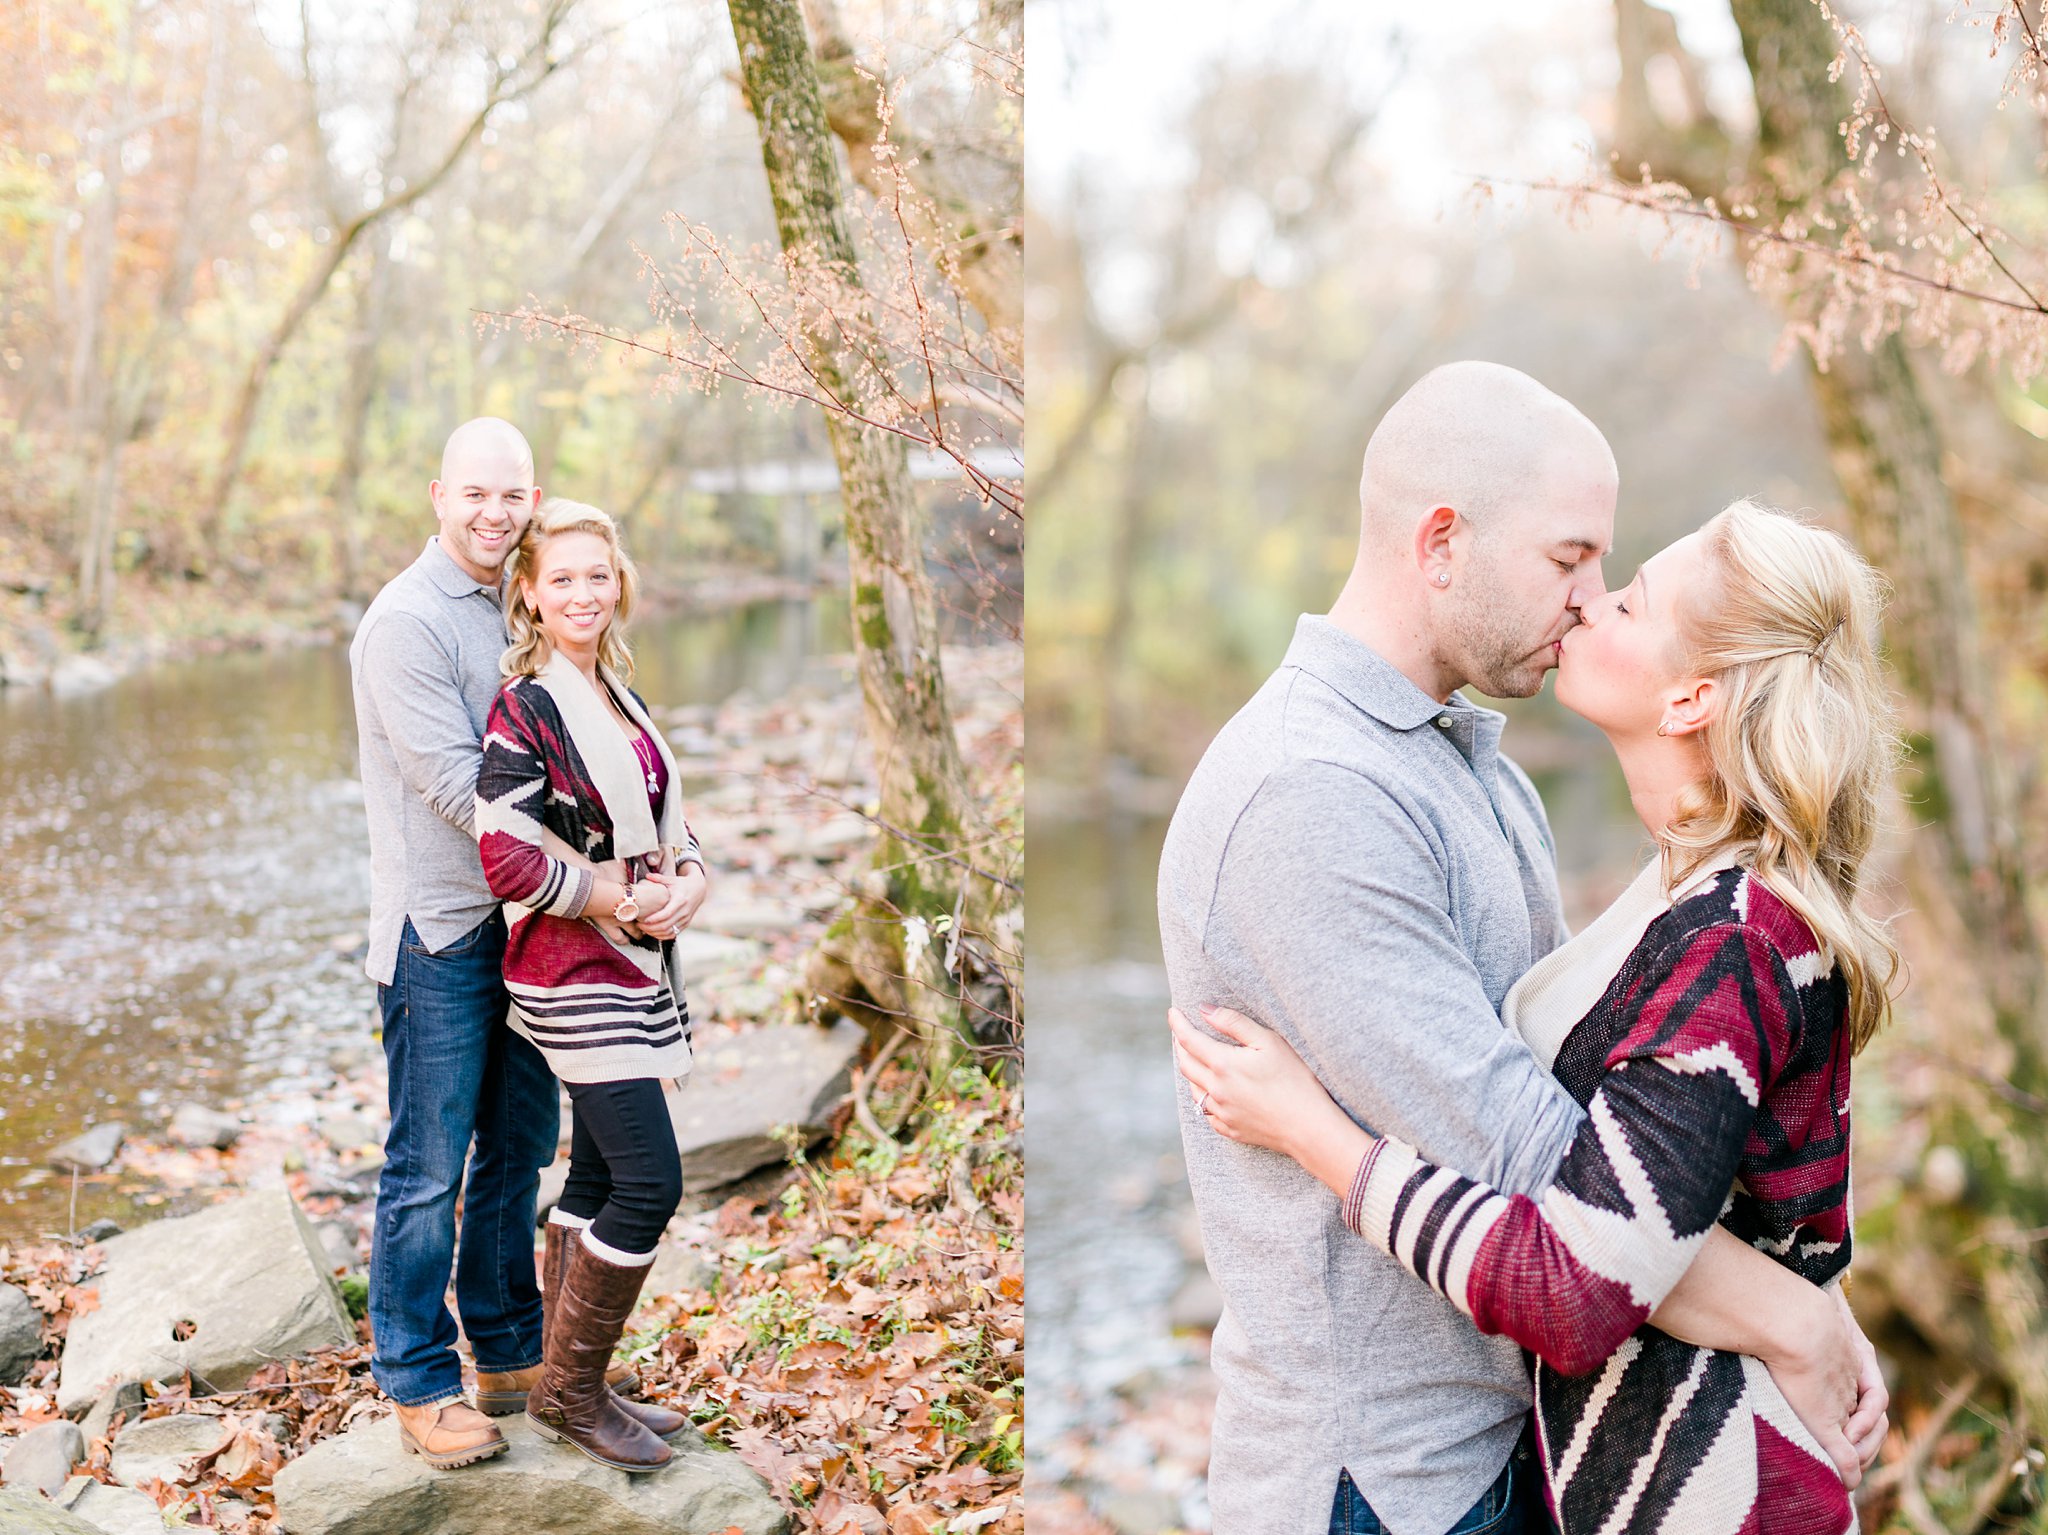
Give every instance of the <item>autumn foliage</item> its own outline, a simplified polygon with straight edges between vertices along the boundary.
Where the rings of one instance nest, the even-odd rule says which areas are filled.
[[[914,1109],[916,1132],[903,1144],[879,1145],[856,1131],[822,1164],[799,1157],[778,1192],[738,1196],[699,1218],[691,1233],[716,1269],[707,1286],[658,1297],[636,1317],[622,1346],[637,1360],[650,1398],[689,1412],[707,1437],[733,1450],[765,1477],[800,1531],[824,1535],[930,1535],[984,1529],[1010,1535],[1022,1530],[1023,1328],[1021,1103],[1017,1091],[968,1068]],[[142,1487],[170,1515],[198,1528],[237,1528],[264,1535],[279,1529],[270,1485],[282,1464],[365,1416],[389,1411],[370,1377],[368,1342],[268,1364],[242,1390],[209,1395],[188,1379],[150,1386],[138,1415],[211,1414],[228,1426],[216,1451],[189,1460],[178,1478]],[[60,1243],[0,1250],[0,1277],[23,1288],[44,1315],[44,1353],[21,1388],[0,1388],[0,1437],[52,1420],[59,1352],[71,1319],[97,1307],[101,1248]],[[117,1413],[107,1433],[91,1443],[81,1472],[109,1482],[112,1440],[129,1415]],[[916,1090],[910,1072],[890,1072],[873,1093],[881,1113]]]

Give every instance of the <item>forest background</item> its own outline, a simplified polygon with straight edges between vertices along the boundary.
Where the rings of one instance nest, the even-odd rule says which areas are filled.
[[[1358,461],[1377,417],[1428,366],[1466,356],[1523,367],[1584,409],[1611,439],[1622,471],[1613,580],[1740,494],[1807,511],[1853,535],[1895,583],[1886,639],[1911,744],[1879,881],[1914,970],[1893,1026],[1857,1063],[1856,1311],[1886,1357],[1896,1431],[1861,1495],[1866,1529],[2043,1528],[2048,1338],[2040,1244],[2048,1219],[2041,903],[2048,872],[2048,600],[2048,180],[2039,5],[1860,3],[1832,12],[1805,0],[1562,0],[1395,14],[1305,2],[1266,12],[1059,0],[1031,10],[1039,95],[1028,146],[1029,312],[1037,390],[1030,476],[1039,515],[1027,641],[1036,1082],[1030,1111],[1035,1529],[1200,1530],[1210,1383],[1202,1363],[1217,1307],[1185,1202],[1153,905],[1157,848],[1181,782],[1214,731],[1281,658],[1298,612],[1327,610],[1354,552]],[[1627,883],[1644,844],[1602,740],[1545,694],[1509,707],[1508,746],[1545,791],[1575,926]]]
[[[544,490],[611,510],[644,577],[636,682],[669,735],[715,878],[685,961],[705,1069],[678,1113],[717,1114],[752,1048],[802,1101],[758,1129],[818,1121],[772,1154],[767,1179],[693,1195],[669,1241],[702,1264],[635,1323],[649,1381],[756,1469],[800,1529],[1018,1529],[1023,1357],[1020,1157],[1022,12],[1015,0],[647,2],[643,0],[32,0],[0,8],[0,858],[37,873],[0,900],[0,1274],[43,1313],[24,1379],[0,1378],[0,1458],[50,1419],[67,1326],[97,1305],[101,1233],[280,1185],[300,1199],[357,1308],[384,1127],[384,1073],[362,961],[368,870],[344,643],[367,602],[434,529],[426,489],[454,424],[488,412],[523,428]],[[280,1369],[223,1402],[203,1380],[166,1383],[136,1414],[227,1416],[241,1445],[232,1477],[210,1457],[148,1490],[168,1518],[275,1529],[271,1474],[374,1411],[364,1348]],[[81,1475],[113,1481],[105,1416],[88,1437]],[[813,1094],[776,1048],[832,1057]],[[86,1126],[107,1156],[67,1166],[61,1141]],[[188,1140],[190,1111],[220,1116],[225,1142]]]

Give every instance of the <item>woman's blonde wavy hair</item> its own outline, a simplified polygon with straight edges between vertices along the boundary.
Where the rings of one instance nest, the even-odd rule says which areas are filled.
[[[1879,622],[1887,591],[1882,577],[1838,534],[1744,499],[1729,506],[1704,528],[1710,577],[1682,599],[1678,617],[1690,647],[1688,672],[1717,681],[1721,698],[1703,733],[1711,775],[1687,791],[1660,842],[1667,888],[1674,888],[1717,855],[1733,851],[1754,876],[1804,919],[1846,980],[1852,1050],[1860,1051],[1887,1018],[1901,957],[1885,923],[1866,909],[1861,882],[1901,747],[1878,653]]]
[[[542,549],[552,538],[574,533],[590,533],[605,540],[618,584],[618,600],[612,619],[599,639],[598,660],[623,682],[631,682],[635,664],[623,631],[637,602],[637,571],[621,544],[616,524],[609,514],[593,506],[569,500],[543,500],[508,560],[506,623],[512,641],[500,659],[501,675],[535,677],[551,658],[553,646],[523,592],[523,583],[534,579]]]

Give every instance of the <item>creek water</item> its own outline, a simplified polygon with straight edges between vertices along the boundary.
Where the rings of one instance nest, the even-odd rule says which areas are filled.
[[[1125,1401],[1147,1397],[1193,1355],[1169,1327],[1169,1303],[1194,1269],[1180,1248],[1187,1202],[1165,1013],[1168,997],[1156,919],[1155,876],[1168,818],[1151,814],[1031,821],[1027,1141],[1028,1329],[1032,1349],[1033,1442],[1056,1446],[1065,1434],[1111,1432]],[[1626,886],[1644,840],[1611,755],[1598,735],[1575,727],[1536,751],[1549,765],[1531,773],[1545,799],[1555,834],[1568,918],[1576,929]],[[1057,1461],[1041,1465],[1053,1480],[1063,1475]],[[1503,744],[1516,752],[1516,725]]]
[[[368,853],[345,647],[228,655],[152,667],[86,697],[0,691],[0,1035],[0,1241],[71,1229],[101,1216],[132,1219],[141,1190],[122,1178],[89,1180],[77,1189],[41,1166],[50,1148],[92,1122],[122,1120],[134,1135],[160,1131],[180,1103],[259,1099],[276,1108],[326,1076],[334,1053],[361,1055],[375,1024],[375,993],[361,966],[368,900]],[[845,685],[822,660],[849,647],[845,601],[825,598],[644,618],[634,629],[638,690],[655,706],[717,705],[741,689],[767,699],[809,680]]]

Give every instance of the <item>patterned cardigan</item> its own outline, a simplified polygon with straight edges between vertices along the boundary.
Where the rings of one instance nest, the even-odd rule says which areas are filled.
[[[1384,1139],[1365,1157],[1346,1206],[1347,1221],[1468,1313],[1483,1332],[1508,1335],[1536,1355],[1537,1428],[1551,1505],[1565,1535],[1613,1531],[1694,1535],[1843,1535],[1856,1519],[1834,1469],[1755,1359],[1688,1345],[1646,1324],[1686,1269],[1715,1222],[1810,1281],[1825,1285],[1846,1271],[1850,1253],[1848,1169],[1850,1047],[1844,983],[1800,917],[1740,868],[1724,868],[1665,908],[1654,863],[1616,908],[1636,900],[1640,942],[1616,941],[1608,914],[1554,957],[1568,993],[1574,944],[1599,951],[1602,922],[1618,969],[1583,964],[1606,983],[1594,1006],[1558,1037],[1553,1071],[1588,1113],[1551,1186],[1538,1200],[1506,1196]]]
[[[620,880],[655,868],[662,845],[681,846],[677,863],[704,859],[682,815],[672,756],[638,696],[605,674],[625,713],[647,733],[668,765],[668,786],[657,811],[632,748],[601,701],[574,667],[557,655],[540,677],[509,679],[494,702],[486,726],[476,804],[481,859],[492,892],[507,904],[508,934],[503,973],[513,1004],[507,1023],[541,1050],[557,1076],[571,1083],[683,1076],[691,1069],[691,1022],[671,943],[630,936],[606,917],[583,914],[596,873]]]

